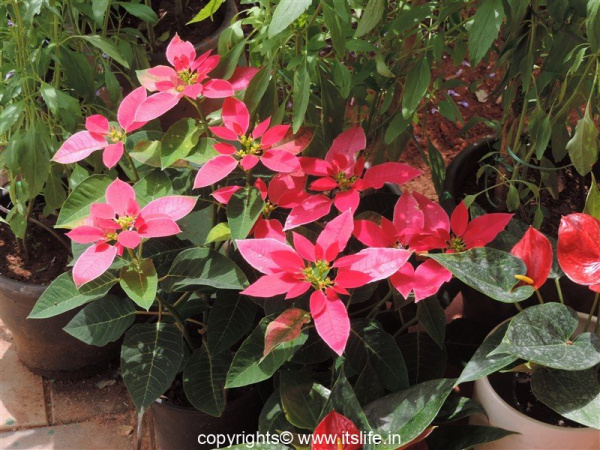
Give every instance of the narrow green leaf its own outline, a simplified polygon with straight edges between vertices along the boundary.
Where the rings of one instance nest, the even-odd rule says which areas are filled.
[[[444,310],[441,306],[438,299],[433,297],[429,297],[421,301],[417,305],[417,317],[419,322],[425,329],[429,335],[442,350],[444,348],[445,328],[446,330],[445,315]]]
[[[312,4],[312,0],[281,0],[276,7],[270,22],[268,30],[268,37],[271,38],[285,30],[309,8]]]
[[[598,52],[600,48],[600,0],[587,0],[587,9],[586,30],[587,34],[591,47],[594,52]]]
[[[183,386],[186,397],[195,408],[205,413],[219,418],[225,409],[225,381],[232,359],[229,351],[216,354],[209,351],[205,345],[193,352],[186,365],[183,374]]]
[[[120,285],[125,292],[137,305],[146,310],[148,310],[153,303],[158,289],[158,278],[152,259],[145,259],[141,261],[139,268],[131,264],[122,268],[120,274]]]
[[[130,328],[126,334],[121,351],[121,371],[124,382],[132,398],[137,410],[141,414],[159,397],[168,389],[177,374],[183,355],[183,344],[182,335],[178,328],[173,324],[161,322],[152,324],[137,324]]]
[[[385,133],[384,141],[387,146],[397,139],[408,127],[410,123],[410,119],[406,119],[401,113],[397,113],[394,117],[388,126]]]
[[[219,7],[223,4],[225,0],[210,0],[190,21],[185,25],[188,25],[203,21],[210,17],[212,21],[213,15],[218,11]]]
[[[94,46],[98,48],[103,52],[109,57],[112,58],[124,67],[129,69],[129,65],[121,52],[111,41],[106,38],[96,35],[80,35],[78,37],[88,42]]]
[[[248,108],[249,112],[252,113],[256,110],[268,87],[271,78],[272,62],[270,59],[269,62],[257,72],[250,82],[244,94],[244,102]]]
[[[301,126],[303,125],[310,98],[311,91],[310,88],[310,75],[308,71],[306,59],[294,73],[293,96],[293,112],[292,129],[293,133],[297,133]]]
[[[590,215],[600,220],[600,190],[596,181],[594,174],[592,172],[591,177],[591,183],[584,208],[583,213]]]
[[[148,6],[141,3],[125,2],[116,2],[121,6],[130,14],[138,18],[147,23],[154,25],[158,22],[159,18],[152,8]]]
[[[385,0],[369,0],[358,23],[356,30],[354,34],[354,38],[359,38],[367,34],[377,26],[380,21],[385,10],[386,3]]]
[[[230,232],[229,223],[222,222],[214,226],[210,231],[207,236],[205,244],[208,244],[214,242],[220,242],[228,240],[231,237]]]
[[[121,298],[112,295],[108,295],[97,300],[84,308],[62,329],[74,337],[90,345],[102,347],[109,343],[118,340],[122,335],[135,321],[135,308],[129,300]]]
[[[402,114],[405,119],[409,119],[413,115],[429,87],[431,76],[429,64],[426,58],[420,58],[409,72],[406,78],[406,82],[404,86],[402,100]]]
[[[483,0],[479,5],[473,19],[473,23],[468,34],[468,42],[470,58],[473,66],[478,64],[484,57],[494,41],[498,36],[499,30],[505,15],[502,0]]]
[[[4,134],[14,125],[21,115],[23,111],[24,107],[23,101],[18,101],[20,102],[13,103],[7,106],[0,114],[0,135]]]

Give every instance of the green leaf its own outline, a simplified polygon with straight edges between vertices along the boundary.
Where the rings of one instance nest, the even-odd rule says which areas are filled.
[[[236,353],[227,376],[226,388],[234,388],[254,384],[269,378],[287,361],[291,358],[296,351],[306,342],[308,335],[305,331],[297,338],[291,341],[284,343],[263,358],[264,340],[268,318],[264,318],[244,342]]]
[[[375,401],[365,407],[365,412],[370,424],[380,432],[391,434],[400,434],[402,442],[410,442],[422,433],[433,421],[451,391],[455,381],[451,379],[439,379],[425,382]]]
[[[121,6],[130,14],[140,19],[144,22],[154,25],[158,22],[159,18],[152,8],[143,4],[139,3],[127,2],[116,2]]]
[[[451,394],[448,397],[439,412],[435,420],[435,424],[443,424],[450,423],[474,414],[480,414],[487,415],[485,410],[481,404],[476,401],[469,398]]]
[[[161,166],[163,169],[169,167],[177,161],[186,157],[197,144],[202,130],[194,119],[186,118],[180,120],[169,128],[161,140]]]
[[[66,189],[62,181],[61,175],[54,171],[51,172],[44,188],[44,198],[46,205],[45,205],[43,214],[46,216],[51,215],[53,212],[61,207],[66,198]]]
[[[426,58],[421,58],[412,68],[407,75],[402,98],[402,114],[405,119],[409,119],[416,110],[429,87],[431,76],[429,64]]]
[[[167,274],[174,260],[181,251],[191,248],[193,245],[188,241],[182,240],[175,236],[151,239],[144,243],[142,258],[151,259],[154,263],[158,276],[161,277]]]
[[[310,88],[310,75],[308,71],[306,59],[294,72],[293,95],[293,114],[292,129],[293,133],[297,133],[301,126],[303,125],[310,98],[311,91]]]
[[[311,6],[313,0],[281,0],[277,5],[273,13],[268,30],[268,37],[271,38],[285,30]]]
[[[398,345],[403,355],[411,385],[438,378],[443,376],[446,366],[447,354],[445,349],[441,350],[439,347],[428,334],[421,332],[412,332],[400,336],[397,340]]]
[[[378,324],[373,322],[366,325],[364,321],[356,321],[352,326],[350,335],[346,350],[347,357],[354,370],[361,373],[369,361],[377,373],[382,385],[390,391],[395,391],[409,387],[408,374],[402,353],[391,335],[385,332]]]
[[[200,210],[193,211],[178,221],[178,223],[182,231],[177,237],[188,240],[197,246],[204,246],[209,232],[212,225],[211,216],[211,208],[205,207]]]
[[[506,303],[515,303],[529,298],[533,293],[533,288],[529,286],[515,287],[519,281],[513,276],[528,273],[523,261],[506,252],[490,248],[475,248],[464,252],[448,254],[430,254],[429,256],[451,272],[455,276],[468,285],[494,299]]]
[[[315,382],[305,373],[301,373],[284,370],[280,372],[280,379],[279,390],[282,407],[288,421],[293,425],[303,429],[314,430],[319,423],[321,412],[329,396],[330,391],[322,385]]]
[[[126,68],[129,68],[129,65],[120,51],[111,41],[106,38],[96,35],[80,35],[78,37],[88,42],[99,49],[103,52],[109,57],[113,59]]]
[[[303,325],[310,322],[310,313],[298,308],[291,308],[286,310],[271,322],[267,326],[265,334],[265,343],[264,354],[265,356],[280,345],[296,338],[300,335]]]
[[[590,215],[596,218],[596,219],[600,219],[600,190],[598,187],[594,174],[592,172],[591,177],[591,183],[584,208],[583,213]]]
[[[457,385],[465,382],[474,381],[496,372],[517,360],[515,356],[504,354],[490,355],[488,354],[499,346],[509,326],[509,321],[500,326],[497,330],[488,335],[467,364],[461,374],[457,381]]]
[[[226,350],[242,338],[249,331],[252,326],[256,312],[256,305],[246,297],[237,292],[219,291],[215,302],[211,310],[207,325],[207,337],[208,347],[213,354],[218,354]]]
[[[580,175],[584,176],[588,174],[598,159],[598,138],[599,132],[594,123],[590,109],[590,104],[588,101],[584,117],[578,121],[575,130],[575,134],[569,141],[566,146],[572,163]]]
[[[184,160],[200,166],[204,164],[220,154],[214,149],[215,140],[211,138],[207,138],[203,137],[199,141],[195,147],[190,154],[184,158]]]
[[[587,4],[587,8],[586,31],[591,47],[594,52],[598,52],[600,48],[600,0],[588,0]]]
[[[0,114],[0,135],[4,134],[14,125],[21,115],[23,111],[24,107],[23,101],[18,101],[20,102],[13,103],[7,106]]]
[[[218,353],[210,352],[204,344],[201,348],[197,349],[193,352],[186,365],[183,374],[183,386],[186,397],[195,408],[207,414],[217,417],[221,416],[225,407],[225,381],[232,359],[229,351]]]
[[[321,414],[321,421],[332,409],[351,420],[361,431],[366,432],[370,431],[371,427],[367,418],[361,407],[353,390],[345,375],[343,368],[340,368],[338,377],[330,392],[328,400]]]
[[[482,444],[495,441],[516,433],[511,431],[493,427],[472,425],[458,425],[439,428],[427,438],[427,445],[430,450],[461,450],[476,447]]]
[[[550,117],[541,109],[536,110],[532,118],[531,131],[536,158],[540,160],[544,154],[550,142],[552,131]]]
[[[40,93],[44,101],[53,115],[61,120],[69,131],[75,131],[75,128],[82,116],[79,101],[75,98],[64,92],[46,83],[42,83],[40,89]]]
[[[233,47],[223,56],[222,56],[219,64],[210,74],[211,78],[229,79],[238,65],[239,60],[243,53],[247,41],[244,39],[239,42]]]
[[[92,3],[92,8],[93,18],[97,25],[103,25],[104,21],[104,18],[108,8],[110,0],[98,0],[93,2]]]
[[[136,199],[142,208],[152,201],[158,198],[173,194],[173,190],[171,182],[167,174],[157,169],[155,169],[146,175],[136,183],[133,187],[136,194]]]
[[[228,240],[231,237],[230,232],[229,223],[223,222],[216,225],[210,231],[206,239],[205,244],[208,244],[214,242],[220,242]]]
[[[71,271],[62,274],[51,283],[38,300],[28,317],[34,319],[42,319],[56,316],[102,297],[106,295],[112,286],[116,284],[118,280],[111,273],[106,272],[96,279],[84,284],[79,291],[72,279]]]
[[[410,119],[406,119],[401,113],[397,113],[394,117],[388,126],[385,133],[384,141],[387,146],[397,139],[407,128],[410,123]]]
[[[85,218],[89,216],[91,204],[105,202],[105,191],[112,181],[112,178],[106,175],[93,175],[80,183],[71,193],[61,209],[55,226],[58,228],[74,228],[83,224]]]
[[[63,329],[66,332],[87,344],[102,347],[109,343],[118,340],[121,336],[135,321],[135,308],[129,300],[121,298],[112,295],[108,295],[103,298],[97,300],[83,308]]]
[[[153,167],[161,167],[161,142],[154,140],[139,140],[134,146],[132,151],[130,151],[130,156],[135,160],[143,164]]]
[[[572,371],[589,369],[600,362],[600,338],[591,332],[583,333],[573,340],[571,339],[577,328],[579,322],[576,312],[567,306],[557,303],[547,303],[529,307],[514,317],[511,321],[501,344],[492,354],[508,353],[519,358],[552,368]]]
[[[270,59],[269,62],[257,72],[251,80],[244,94],[244,101],[250,113],[252,113],[256,110],[268,87],[271,78],[272,62]]]
[[[282,408],[281,404],[281,400],[278,389],[276,389],[267,400],[260,414],[258,428],[259,432],[263,434],[270,433],[279,433],[282,431],[287,431],[294,432],[294,427],[285,419],[285,413]]]
[[[443,157],[440,151],[434,146],[432,142],[428,140],[428,163],[430,167],[432,175],[432,180],[437,194],[439,198],[443,198],[444,188],[446,173],[446,165]]]
[[[169,388],[177,373],[183,356],[183,344],[182,335],[176,325],[162,322],[153,324],[136,324],[126,333],[121,352],[121,373],[125,384],[140,415],[159,397]]]
[[[419,322],[425,329],[429,335],[442,350],[444,346],[445,330],[446,326],[444,309],[441,306],[438,299],[434,297],[424,299],[417,304],[417,317]]]
[[[27,131],[25,145],[21,146],[20,164],[22,177],[27,182],[29,198],[35,198],[41,192],[47,180],[50,173],[50,157],[46,143],[43,139],[36,138],[35,133],[45,131],[39,128],[35,130],[32,128]]]
[[[480,4],[473,18],[473,23],[469,30],[468,37],[468,43],[471,62],[473,66],[477,65],[483,58],[497,37],[503,20],[505,16],[502,0],[483,0]]]
[[[176,257],[171,268],[168,273],[166,278],[161,286],[166,292],[193,290],[200,286],[208,286],[218,289],[225,289],[240,290],[247,286],[248,282],[242,270],[230,259],[211,249],[205,248],[192,248],[183,251]]]
[[[385,0],[369,0],[358,23],[356,30],[354,34],[354,38],[358,38],[367,34],[375,28],[380,21],[385,10],[386,3]]]
[[[265,204],[258,189],[251,187],[242,189],[235,193],[230,200],[227,206],[227,216],[232,240],[245,239],[259,217],[264,208]]]
[[[331,36],[332,43],[338,58],[344,58],[346,42],[344,29],[341,18],[337,12],[325,2],[322,2],[323,14],[323,20]]]
[[[158,289],[158,278],[152,259],[145,259],[140,262],[140,267],[137,269],[133,263],[122,268],[120,274],[120,285],[125,292],[137,305],[146,310],[152,306]]]
[[[94,74],[88,58],[83,53],[75,52],[63,47],[60,51],[59,56],[61,68],[64,71],[65,81],[67,88],[73,89],[77,95],[89,101],[95,94]]]
[[[191,19],[186,25],[189,25],[195,23],[200,22],[210,17],[212,21],[212,16],[218,11],[219,7],[223,4],[225,0],[210,0],[198,13],[195,17]]]
[[[581,371],[570,371],[553,369],[537,366],[533,372],[531,380],[531,387],[536,398],[559,414],[569,419],[589,427],[600,429],[600,385],[597,375],[597,370],[593,368]]]

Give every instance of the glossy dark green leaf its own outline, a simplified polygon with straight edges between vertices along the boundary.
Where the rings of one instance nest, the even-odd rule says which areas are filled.
[[[183,250],[189,249],[194,246],[191,242],[182,240],[175,236],[151,239],[144,243],[143,252],[143,258],[147,259],[151,259],[154,263],[158,276],[161,277],[167,274],[174,260]]]
[[[515,303],[529,298],[533,293],[533,288],[529,286],[515,287],[518,283],[515,275],[528,273],[523,261],[506,252],[490,248],[475,248],[464,252],[443,254],[430,254],[429,256],[438,262],[466,284],[494,299],[506,303]]]
[[[243,337],[250,329],[253,323],[256,311],[256,305],[246,297],[237,292],[219,291],[211,311],[207,325],[207,340],[209,348],[213,354],[218,354],[223,352]]]
[[[481,404],[476,401],[469,398],[452,394],[449,395],[439,412],[435,420],[435,424],[441,424],[450,423],[477,413],[480,414],[486,415],[485,410]]]
[[[321,412],[331,392],[322,385],[313,381],[307,374],[284,370],[280,374],[280,378],[279,391],[282,407],[287,419],[292,425],[303,429],[314,430],[319,423]]]
[[[176,325],[162,322],[153,324],[136,324],[126,333],[124,342],[121,351],[121,373],[125,384],[139,413],[143,413],[155,400],[167,390],[175,378],[183,356],[183,344],[182,335]]]
[[[438,299],[434,297],[429,297],[417,303],[417,317],[419,322],[425,329],[429,335],[442,350],[444,347],[444,342],[446,326],[444,310],[440,304]]]
[[[135,319],[135,308],[132,302],[127,299],[117,297],[112,295],[108,295],[88,305],[75,315],[73,319],[62,329],[74,337],[88,344],[101,347],[120,338],[125,331],[132,325]]]
[[[259,417],[258,431],[263,434],[270,433],[278,433],[282,431],[286,431],[295,432],[294,428],[287,420],[281,405],[281,399],[277,388],[270,396],[265,403]]]
[[[441,349],[428,334],[421,332],[412,332],[400,336],[397,340],[398,345],[404,358],[409,378],[410,385],[414,385],[426,381],[442,377],[446,368],[447,355],[446,351]]]
[[[351,386],[346,377],[343,369],[341,367],[338,377],[331,390],[328,400],[321,413],[321,419],[327,415],[332,409],[348,418],[356,425],[358,429],[364,432],[371,430],[371,426]]]
[[[458,450],[469,449],[488,442],[492,442],[516,433],[511,431],[493,427],[470,425],[457,425],[453,426],[443,427],[438,429],[427,438],[427,445],[430,450]]]

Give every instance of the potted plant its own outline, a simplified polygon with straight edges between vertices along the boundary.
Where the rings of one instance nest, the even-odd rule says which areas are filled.
[[[102,349],[85,346],[60,330],[69,322],[69,317],[35,321],[25,320],[47,285],[66,270],[71,251],[68,241],[61,233],[53,230],[56,214],[67,194],[87,169],[79,167],[68,183],[65,177],[70,171],[51,163],[50,158],[58,146],[58,139],[73,132],[82,119],[82,111],[105,110],[120,98],[121,90],[117,77],[124,77],[128,68],[135,68],[134,62],[123,56],[122,50],[135,49],[135,34],[106,26],[110,19],[119,20],[116,8],[94,9],[88,4],[78,3],[78,8],[62,3],[52,6],[29,1],[4,3],[0,9],[8,24],[2,28],[3,50],[0,65],[4,79],[0,120],[2,181],[0,202],[3,255],[0,268],[0,315],[13,334],[20,358],[32,371],[53,377],[75,377],[91,373],[114,357],[115,348]],[[89,30],[87,35],[81,35],[83,29]]]
[[[561,303],[552,302],[544,303],[540,294],[540,304],[526,308],[514,317],[495,328],[486,339],[462,372],[458,382],[475,381],[474,397],[486,408],[487,417],[473,416],[471,423],[486,424],[520,432],[481,448],[593,448],[597,447],[598,426],[598,393],[597,368],[600,361],[600,342],[595,308],[598,304],[598,283],[600,275],[595,268],[600,258],[597,242],[600,235],[600,220],[585,214],[571,214],[562,218],[559,232],[558,259],[567,276],[575,282],[595,292],[595,302],[588,314],[578,313]],[[537,290],[547,276],[552,262],[552,248],[549,241],[532,227],[515,248],[514,253],[525,262],[527,270],[526,276],[516,275]]]

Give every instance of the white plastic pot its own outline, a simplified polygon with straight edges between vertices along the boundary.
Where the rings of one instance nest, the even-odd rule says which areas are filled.
[[[512,407],[501,398],[491,385],[488,376],[478,380],[474,384],[473,398],[481,403],[487,414],[487,418],[481,414],[471,416],[469,423],[473,425],[481,425],[497,427],[517,432],[521,434],[511,435],[497,441],[491,442],[477,447],[478,450],[520,450],[549,450],[553,449],[560,450],[574,449],[581,450],[600,450],[600,430],[589,428],[576,428],[560,427],[544,423],[531,418]],[[579,326],[575,334],[582,333],[588,314],[579,313]],[[592,325],[594,325],[597,319],[593,318]]]

